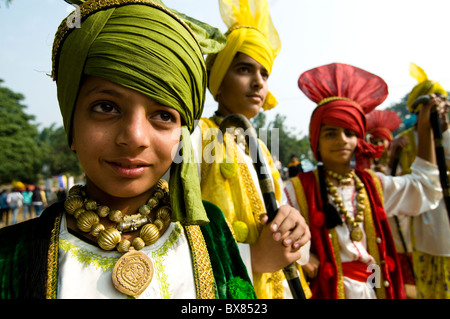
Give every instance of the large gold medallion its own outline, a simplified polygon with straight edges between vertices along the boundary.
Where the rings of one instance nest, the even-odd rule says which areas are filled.
[[[361,228],[357,226],[351,230],[351,239],[354,241],[361,241],[363,236],[363,233]]]
[[[115,288],[119,291],[127,295],[137,298],[149,285],[153,277],[154,269],[150,258],[142,252],[131,250],[121,257],[117,262],[113,270],[112,278]]]

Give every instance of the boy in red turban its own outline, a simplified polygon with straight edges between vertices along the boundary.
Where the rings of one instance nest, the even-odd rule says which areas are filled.
[[[386,215],[417,214],[436,206],[441,195],[437,167],[434,162],[430,124],[426,119],[435,100],[423,109],[419,127],[421,133],[421,150],[411,175],[400,177],[392,177],[359,168],[352,169],[353,155],[359,164],[383,150],[364,141],[366,130],[366,114],[384,101],[388,93],[387,85],[380,77],[350,65],[335,63],[309,70],[299,77],[299,87],[310,99],[318,104],[312,115],[310,125],[310,140],[313,153],[320,163],[316,170],[300,174],[289,181],[285,190],[291,204],[302,212],[310,227],[311,235],[311,262],[304,268],[311,281],[312,298],[405,298],[400,268]]]
[[[378,145],[385,147],[380,157],[372,159],[371,168],[376,171],[379,171],[386,174],[391,174],[388,169],[388,165],[391,143],[392,145],[393,137],[392,132],[398,129],[401,123],[401,119],[394,111],[386,110],[375,110],[367,114],[366,118],[367,122],[367,129],[366,138],[371,144]]]

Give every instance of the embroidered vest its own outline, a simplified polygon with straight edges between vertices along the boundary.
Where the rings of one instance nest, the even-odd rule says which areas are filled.
[[[345,299],[344,287],[339,244],[336,229],[326,229],[325,221],[320,194],[317,170],[306,173],[302,173],[291,179],[299,206],[310,228],[311,234],[311,252],[318,256],[320,263],[318,276],[311,281],[312,299]],[[364,228],[366,235],[368,252],[375,260],[381,272],[380,277],[380,285],[374,289],[378,299],[392,299],[405,298],[401,268],[399,263],[386,214],[383,207],[383,196],[381,184],[373,172],[369,170],[355,170],[363,182],[367,193],[364,216]]]
[[[39,299],[47,298],[52,299],[57,297],[58,252],[59,248],[58,241],[63,202],[52,205],[46,209],[39,218],[32,219],[0,230],[0,240],[3,244],[0,248],[0,281],[2,285],[0,291],[0,299],[28,298]],[[222,212],[212,204],[204,202],[205,208],[211,221],[207,226],[186,226],[185,229],[191,250],[197,298],[201,299],[222,298],[256,298],[245,266],[240,256],[238,248],[223,216]]]

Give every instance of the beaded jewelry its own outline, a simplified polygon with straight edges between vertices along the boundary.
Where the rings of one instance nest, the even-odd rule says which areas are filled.
[[[100,205],[93,200],[87,198],[85,186],[75,185],[69,191],[69,195],[64,204],[66,213],[75,217],[78,229],[95,237],[100,248],[110,251],[116,248],[120,253],[127,253],[121,257],[116,264],[113,271],[113,282],[116,289],[130,296],[137,297],[145,290],[150,283],[153,275],[153,266],[150,258],[139,250],[156,242],[160,236],[160,232],[170,223],[170,212],[168,183],[164,180],[159,180],[151,198],[144,205],[139,208],[139,213],[131,216],[124,216],[120,210],[111,210],[108,206]],[[126,239],[122,239],[122,232],[130,232],[140,229],[139,237],[134,238],[132,242]],[[106,228],[99,220],[107,217],[111,221],[116,223],[115,227]],[[157,208],[155,221],[150,218],[150,213]]]
[[[340,214],[344,216],[345,221],[348,226],[350,230],[350,236],[353,241],[360,241],[363,236],[361,225],[364,220],[364,215],[365,207],[364,203],[366,196],[362,191],[364,185],[352,169],[348,174],[344,175],[339,174],[330,170],[327,170],[327,175],[334,178],[338,181],[338,186],[345,185],[350,185],[352,180],[356,181],[355,182],[355,186],[357,193],[357,200],[356,213],[354,217],[350,215],[348,211],[345,207],[342,198],[339,196],[336,185],[335,187],[328,178],[327,183],[328,190]]]

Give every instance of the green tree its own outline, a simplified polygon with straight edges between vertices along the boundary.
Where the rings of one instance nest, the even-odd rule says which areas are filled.
[[[266,123],[266,113],[265,115],[264,111],[260,111],[257,115],[250,120],[250,121],[252,125],[258,133],[259,128],[260,129],[264,129],[264,127]]]
[[[409,94],[408,92],[399,102],[391,104],[391,106],[387,107],[386,110],[394,111],[400,118],[402,120],[402,124],[400,126],[397,130],[393,132],[393,136],[395,136],[399,133],[405,129],[405,125],[403,123],[411,114],[406,106]]]
[[[268,124],[267,129],[267,134],[266,143],[269,149],[273,154],[277,154],[276,150],[278,149],[278,156],[281,163],[285,166],[289,163],[291,155],[295,155],[301,159],[307,159],[314,163],[315,161],[313,155],[310,149],[310,145],[308,137],[306,136],[299,138],[292,132],[294,131],[288,129],[285,123],[286,119],[285,115],[276,114],[275,119]],[[271,144],[276,142],[276,145]]]
[[[5,87],[0,86],[0,179],[0,183],[7,183],[13,180],[19,180],[25,183],[36,183],[42,166],[40,156],[39,147],[37,143],[38,130],[36,125],[29,123],[36,118],[25,113],[26,106],[19,103],[25,98],[22,94],[16,93]],[[3,81],[4,80],[0,80],[0,85]]]
[[[70,149],[67,142],[65,131],[63,127],[55,127],[55,123],[49,127],[43,129],[39,135],[39,139],[42,151],[43,149],[42,159],[44,167],[44,177],[49,177],[62,174],[66,174],[74,176],[78,176],[83,172],[75,154]]]

